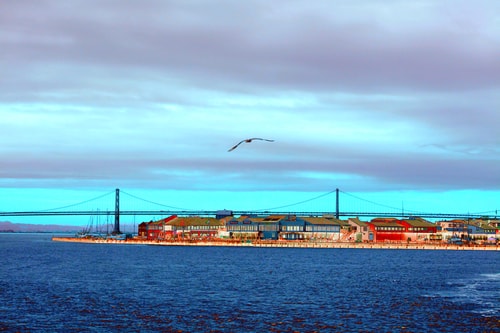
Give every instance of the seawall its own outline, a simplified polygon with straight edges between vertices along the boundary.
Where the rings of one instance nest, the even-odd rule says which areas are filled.
[[[244,241],[222,240],[212,240],[208,241],[200,240],[151,241],[136,239],[119,240],[115,239],[97,239],[69,237],[53,237],[52,241],[97,244],[112,244],[135,245],[174,246],[213,246],[236,247],[256,247],[279,248],[321,248],[344,249],[396,249],[419,250],[446,250],[469,251],[500,251],[500,246],[480,246],[476,245],[472,246],[463,245],[439,244],[393,243],[363,243],[341,242],[321,242],[287,241]]]

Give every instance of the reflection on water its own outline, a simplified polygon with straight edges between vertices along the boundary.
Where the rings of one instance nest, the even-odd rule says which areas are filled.
[[[459,304],[474,304],[476,307],[474,311],[489,316],[499,316],[500,312],[500,273],[492,273],[490,274],[478,274],[473,277],[460,279],[449,279],[446,290],[437,291],[435,294],[446,299]]]

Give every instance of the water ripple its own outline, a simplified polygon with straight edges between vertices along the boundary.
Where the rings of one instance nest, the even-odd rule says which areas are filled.
[[[498,254],[489,252],[397,251],[346,249],[276,249],[166,247],[53,243],[44,235],[0,235],[0,247],[4,253],[0,278],[0,331],[43,332],[263,332],[491,332],[499,330],[499,277]]]

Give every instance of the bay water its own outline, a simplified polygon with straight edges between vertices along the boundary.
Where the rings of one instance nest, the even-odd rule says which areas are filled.
[[[6,234],[0,234],[0,331],[11,332],[500,332],[500,253],[493,251],[404,250],[204,247],[64,243],[51,241],[51,234]]]

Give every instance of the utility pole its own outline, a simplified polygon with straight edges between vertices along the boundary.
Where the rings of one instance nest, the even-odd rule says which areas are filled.
[[[120,190],[117,188],[115,193],[115,220],[113,234],[121,234],[120,227],[120,211],[119,198],[119,194]]]

